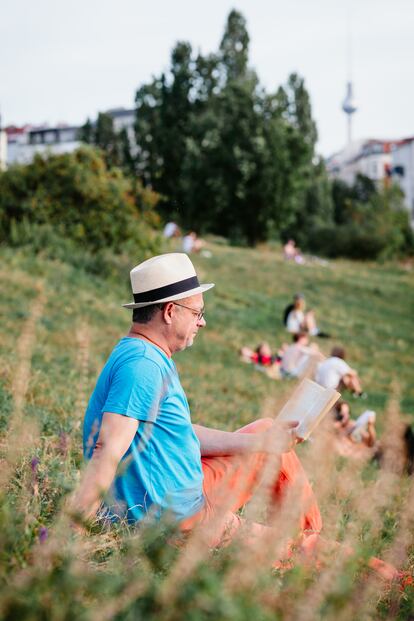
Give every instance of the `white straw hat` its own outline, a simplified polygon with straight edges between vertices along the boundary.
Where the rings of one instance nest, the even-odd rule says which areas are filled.
[[[214,284],[199,284],[195,269],[188,255],[181,253],[169,253],[160,255],[147,260],[133,268],[130,273],[131,285],[134,298],[134,303],[122,304],[126,308],[131,309],[138,308],[158,303],[177,300],[207,291],[212,288]]]

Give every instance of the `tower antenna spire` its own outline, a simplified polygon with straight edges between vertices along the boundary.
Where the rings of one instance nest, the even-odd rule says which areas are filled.
[[[351,25],[351,10],[348,4],[347,19],[347,77],[346,94],[341,107],[347,116],[347,136],[348,146],[352,141],[352,116],[357,110],[357,106],[353,91],[352,72],[352,48]]]

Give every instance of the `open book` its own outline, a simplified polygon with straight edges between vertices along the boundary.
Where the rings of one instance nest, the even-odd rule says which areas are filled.
[[[305,377],[300,383],[282,409],[277,417],[278,421],[298,421],[299,425],[295,430],[297,436],[301,439],[306,440],[322,419],[333,406],[340,397],[340,393],[333,389],[323,387]]]

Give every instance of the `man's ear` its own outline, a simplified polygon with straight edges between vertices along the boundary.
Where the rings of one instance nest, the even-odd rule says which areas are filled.
[[[172,318],[175,311],[175,306],[173,302],[167,302],[164,306],[162,313],[163,313],[163,318],[165,322],[170,326],[172,322]]]

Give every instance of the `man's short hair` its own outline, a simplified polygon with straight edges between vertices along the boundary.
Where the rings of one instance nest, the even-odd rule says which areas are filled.
[[[343,417],[342,410],[343,405],[347,404],[347,402],[343,400],[340,400],[335,404],[334,409],[334,417],[336,421],[342,421]]]
[[[164,304],[160,303],[161,304],[154,304],[138,308],[133,309],[132,321],[135,323],[145,324],[150,322],[153,318],[157,312],[163,308]]]
[[[293,342],[296,343],[301,339],[308,336],[306,332],[299,332],[294,334],[293,335]]]
[[[346,353],[344,348],[339,346],[334,346],[331,351],[331,356],[340,358],[344,360],[346,356]]]

